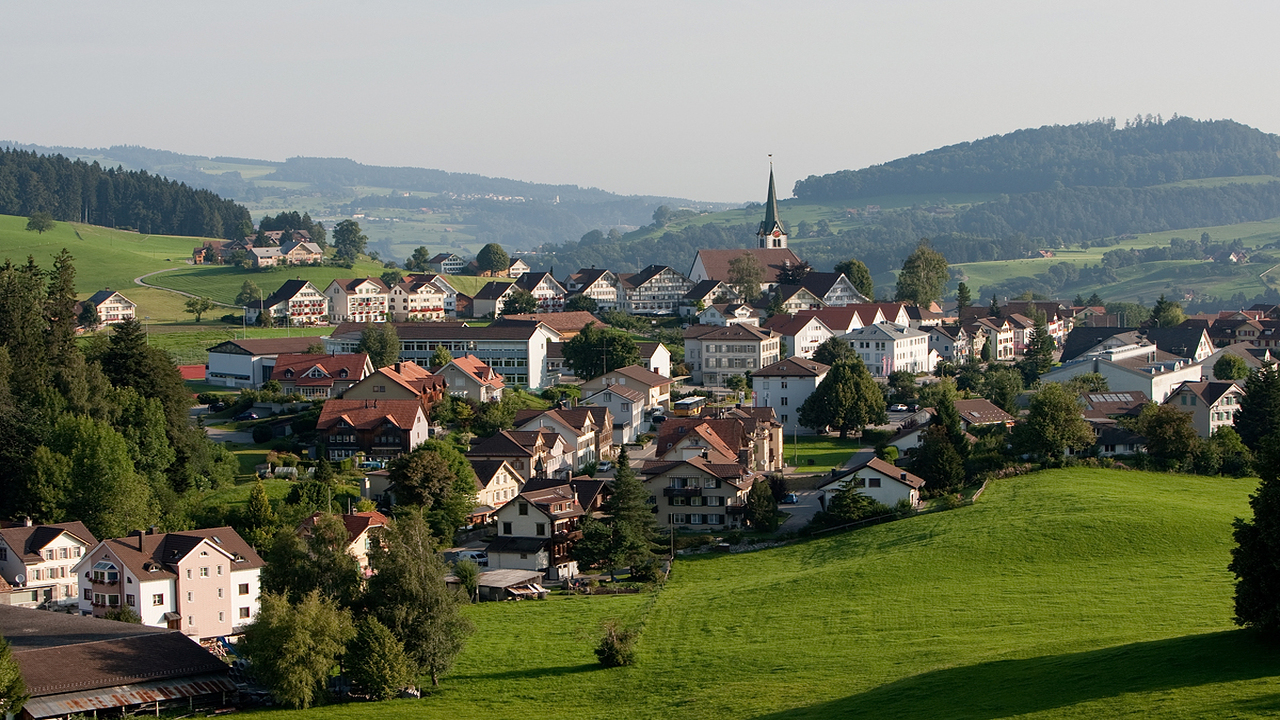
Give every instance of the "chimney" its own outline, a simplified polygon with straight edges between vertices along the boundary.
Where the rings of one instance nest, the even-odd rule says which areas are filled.
[[[147,530],[146,534],[151,535],[158,534],[158,526],[152,525]]]
[[[907,473],[903,471],[900,475],[900,478],[904,483],[907,479]]]
[[[31,520],[30,516],[26,516],[23,521],[23,525],[26,527],[31,527],[33,523],[32,522],[32,518]]]

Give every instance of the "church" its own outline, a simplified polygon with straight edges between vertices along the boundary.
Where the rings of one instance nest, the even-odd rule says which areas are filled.
[[[770,167],[768,197],[765,208],[765,216],[758,229],[756,248],[699,250],[688,276],[695,283],[710,280],[729,282],[729,262],[745,254],[753,255],[764,269],[764,278],[761,284],[761,290],[770,290],[778,284],[778,274],[786,267],[802,264],[802,260],[787,246],[788,234],[778,212],[774,175]]]

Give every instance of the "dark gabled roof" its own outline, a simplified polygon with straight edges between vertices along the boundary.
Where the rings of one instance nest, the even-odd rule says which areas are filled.
[[[134,535],[102,541],[102,545],[118,558],[141,582],[175,577],[169,565],[179,562],[205,539],[233,557],[230,571],[259,568],[265,564],[258,554],[230,526],[169,533]]]
[[[709,279],[698,282],[690,291],[685,294],[684,299],[693,300],[702,300],[716,291],[718,287],[724,284],[721,280]],[[725,284],[725,288],[729,287]]]
[[[822,298],[838,284],[843,276],[843,273],[831,272],[809,272],[801,280],[800,285],[811,292],[815,293],[818,297]]]
[[[753,372],[751,377],[816,377],[830,371],[830,366],[797,356],[792,356]]]
[[[560,334],[571,333],[579,333],[587,324],[594,324],[598,330],[611,327],[587,311],[568,311],[562,312],[505,315],[492,323],[491,326],[503,326],[518,322],[540,322]]]
[[[1113,424],[1098,425],[1098,429],[1095,445],[1137,445],[1144,446],[1148,443],[1146,438],[1132,431]]]
[[[482,489],[490,485],[503,466],[507,464],[505,460],[492,460],[474,459],[469,461],[476,476],[476,483],[477,489]],[[518,477],[520,475],[509,468],[509,471]]]
[[[481,440],[465,453],[469,457],[483,458],[492,456],[503,457],[533,457],[534,453],[508,431],[504,430],[488,438]]]
[[[548,272],[534,272],[530,271],[523,274],[513,283],[516,287],[531,292],[545,279],[549,280],[561,293],[565,292],[563,286]]]
[[[696,336],[701,339],[718,340],[722,339],[755,342],[759,342],[770,339],[773,335],[768,331],[742,323],[720,327],[716,327],[712,331]]]
[[[207,349],[210,353],[216,352],[220,353],[255,356],[276,355],[291,353],[303,353],[314,344],[323,345],[325,339],[322,335],[312,337],[243,339],[226,341]],[[365,324],[356,324],[362,329]]]
[[[788,315],[781,313],[768,319],[761,327],[784,336],[793,337],[803,330],[809,323],[816,322],[829,331],[832,330],[820,319],[811,315],[804,316],[794,315]]]
[[[954,406],[961,419],[966,423],[979,425],[1005,423],[1013,422],[1014,418],[1006,412],[985,398],[966,399],[954,401]]]
[[[358,286],[367,282],[371,283],[379,288],[384,292],[389,292],[390,289],[380,278],[368,277],[362,278],[340,278],[332,280],[330,284],[336,283],[347,292],[353,292]]]
[[[261,310],[273,307],[294,297],[310,284],[308,280],[294,279],[285,281],[275,292],[261,300],[252,301],[244,306]]]
[[[1079,327],[1072,330],[1067,336],[1061,359],[1064,363],[1081,356],[1111,337],[1127,335],[1122,339],[1129,343],[1145,340],[1165,352],[1181,358],[1193,358],[1205,333],[1204,328],[1197,326],[1180,326],[1171,328],[1155,328]]]
[[[491,281],[484,286],[473,298],[477,300],[497,300],[501,298],[515,287],[518,287],[514,283]]]
[[[37,562],[42,559],[41,551],[47,545],[65,532],[79,539],[92,549],[99,542],[81,521],[33,526],[17,525],[0,528],[0,536],[12,552],[21,556],[17,560]]]
[[[100,305],[118,292],[109,289],[105,289],[96,292],[89,298],[85,301],[94,305],[95,307]]]
[[[1236,383],[1227,381],[1202,381],[1198,382],[1185,382],[1171,392],[1170,396],[1166,403],[1171,404],[1174,396],[1184,389],[1188,390],[1196,394],[1207,407],[1212,405],[1228,392],[1239,387]]]
[[[1140,333],[1161,350],[1183,358],[1193,358],[1205,334],[1205,329],[1196,327],[1184,327],[1156,328],[1144,328]]]
[[[318,384],[331,386],[335,380],[343,379],[355,382],[362,379],[364,368],[368,360],[368,355],[364,353],[338,354],[334,355],[298,353],[282,353],[277,358],[276,364],[272,369],[272,379],[279,381],[293,381],[303,384],[317,384],[304,382],[304,374],[317,366],[326,376]],[[348,371],[345,378],[340,377],[342,370]],[[292,376],[285,377],[288,370],[293,370]]]
[[[1133,328],[1099,327],[1075,327],[1068,335],[1064,344],[1060,361],[1065,363],[1083,355],[1109,338],[1121,334],[1137,330]]]
[[[778,211],[774,177],[772,166],[770,169],[768,195],[765,207],[765,216],[761,223],[759,233],[764,234],[771,233],[776,225],[786,235],[787,231],[781,220]]]

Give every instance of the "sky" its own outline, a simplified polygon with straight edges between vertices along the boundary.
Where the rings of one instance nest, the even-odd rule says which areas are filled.
[[[1280,5],[1272,0],[1132,0],[847,0],[840,2],[529,0],[362,2],[243,0],[197,3],[120,0],[113,3],[0,1],[7,32],[0,53],[9,103],[0,115],[0,140],[83,148],[130,144],[197,155],[281,160],[295,156],[346,157],[365,164],[424,167],[539,182],[590,186],[624,194],[660,195],[721,202],[763,201],[771,154],[781,197],[806,176],[856,169],[948,145],[1030,127],[1152,114],[1235,120],[1269,132],[1280,132],[1280,64],[1273,58]]]

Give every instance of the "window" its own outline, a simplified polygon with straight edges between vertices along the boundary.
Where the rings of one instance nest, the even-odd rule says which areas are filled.
[[[705,504],[708,506],[722,506],[724,503],[724,498],[717,496],[706,496],[705,499]]]
[[[225,614],[223,611],[219,611],[218,615],[218,619],[220,623],[224,622],[225,620]]]
[[[673,514],[669,517],[671,518],[670,522],[673,524],[686,524],[686,515],[682,514]]]
[[[250,614],[250,607],[240,607],[238,610],[238,614],[239,618],[244,619],[249,618]]]
[[[868,487],[873,488],[877,488],[881,487],[881,478],[868,478]]]
[[[780,382],[780,385],[782,389],[787,389],[788,385],[788,381],[784,380]]]
[[[120,596],[117,594],[112,594],[107,596],[107,604],[112,607],[119,606],[120,602]]]
[[[191,579],[192,577],[192,571],[189,567],[187,570],[186,568],[186,575],[187,579]]]
[[[221,565],[217,565],[216,568],[216,574],[220,577],[223,573],[223,566]]]
[[[217,589],[217,594],[218,598],[222,599],[224,595],[224,591],[221,587]]]
[[[188,590],[187,595],[187,601],[189,602],[193,602],[193,592]]]
[[[535,535],[542,536],[546,534],[546,523],[535,523]]]
[[[242,583],[238,585],[238,595],[249,595],[249,583]]]
[[[159,593],[157,594],[153,594],[152,602],[154,606],[159,606],[164,604],[164,593]]]
[[[690,514],[688,519],[689,524],[703,524],[703,520],[704,516],[701,514]]]
[[[60,559],[68,559],[69,555],[69,548],[64,547],[59,549],[59,555]]]
[[[200,577],[209,577],[209,567],[200,567]]]
[[[92,601],[93,597],[93,594],[90,589],[86,588],[83,591],[83,599],[86,600]]]
[[[703,506],[703,498],[699,496],[689,497],[689,504],[692,506]]]
[[[528,559],[528,554],[526,553],[520,553],[520,557],[523,561],[523,559]]]
[[[706,524],[716,525],[720,525],[724,524],[724,515],[720,514],[713,514],[709,515],[706,515]]]
[[[781,404],[782,406],[786,406],[790,403],[788,403],[789,398],[786,396],[782,396],[781,399]]]
[[[524,502],[518,503],[518,514],[522,516],[528,516],[528,504]]]
[[[704,478],[702,484],[703,488],[708,489],[719,489],[721,486],[721,481],[716,478]]]
[[[82,552],[82,548],[78,547],[72,548],[72,558],[79,558]]]
[[[688,504],[688,498],[684,497],[673,497],[669,499],[669,504],[672,506],[684,506]]]
[[[194,616],[188,616],[188,627],[192,629],[195,625],[194,620]]]
[[[55,559],[56,555],[56,551],[53,549],[47,549],[44,554],[46,560],[51,560]]]
[[[502,534],[507,535],[513,534],[512,522],[503,522],[502,527]]]
[[[781,414],[781,419],[782,423],[786,424],[788,421],[788,416],[787,414],[783,414],[782,416]]]
[[[126,594],[125,599],[126,597],[126,604],[130,606],[135,606],[135,596],[132,594]]]

